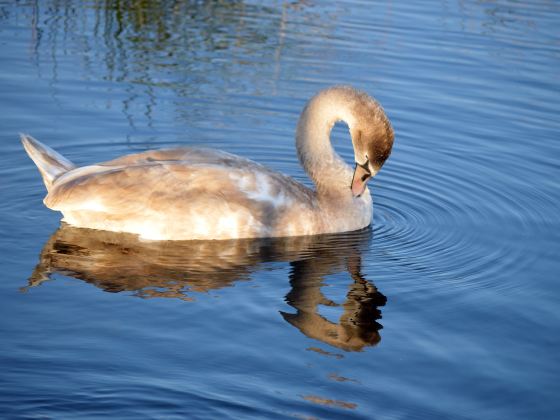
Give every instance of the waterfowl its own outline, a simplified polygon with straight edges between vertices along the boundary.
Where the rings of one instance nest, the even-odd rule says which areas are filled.
[[[40,171],[48,193],[44,200],[46,207],[63,213],[63,221],[78,227],[133,233],[144,239],[159,240],[224,239],[310,235],[358,230],[370,225],[372,217],[372,199],[366,183],[376,175],[390,154],[394,136],[392,127],[382,107],[366,93],[347,86],[337,86],[320,91],[306,105],[299,119],[296,132],[296,147],[299,161],[316,186],[314,190],[306,187],[289,177],[250,160],[226,152],[208,149],[183,147],[142,152],[79,168],[52,149],[27,135],[21,135],[23,146]],[[336,121],[344,121],[348,126],[353,146],[356,165],[354,170],[341,159],[330,143],[330,132]]]

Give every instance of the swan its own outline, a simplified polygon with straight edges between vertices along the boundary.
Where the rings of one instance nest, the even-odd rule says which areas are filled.
[[[368,180],[376,175],[390,154],[394,137],[392,127],[381,105],[364,92],[347,86],[336,86],[319,91],[306,105],[298,121],[296,133],[296,147],[299,161],[316,186],[315,190],[306,187],[291,178],[250,160],[218,150],[185,147],[142,152],[79,168],[57,152],[28,135],[21,134],[22,145],[38,168],[48,192],[43,202],[48,208],[62,212],[64,222],[77,227],[137,234],[141,239],[156,240],[228,239],[309,235],[354,231],[368,226],[372,219],[372,199],[367,186]],[[344,121],[348,126],[354,150],[355,169],[346,164],[334,150],[330,141],[330,132],[336,121]]]

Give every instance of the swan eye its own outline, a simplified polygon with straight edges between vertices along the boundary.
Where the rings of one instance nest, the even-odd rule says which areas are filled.
[[[356,162],[356,165],[362,168],[367,174],[363,175],[366,176],[370,176],[371,174],[370,170],[369,169],[369,159],[367,155],[366,154],[366,159],[365,163],[361,164]],[[363,180],[364,180],[363,176],[362,179]]]
[[[369,174],[365,174],[361,177],[361,181],[364,182],[371,176]]]

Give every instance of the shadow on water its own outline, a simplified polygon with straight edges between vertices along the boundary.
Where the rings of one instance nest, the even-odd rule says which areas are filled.
[[[56,273],[85,281],[107,292],[131,292],[142,298],[175,298],[187,301],[193,301],[192,294],[232,286],[236,281],[248,280],[252,273],[265,268],[267,262],[290,262],[290,290],[285,301],[295,309],[295,313],[280,312],[285,320],[309,337],[348,351],[359,351],[380,341],[379,330],[383,327],[376,321],[382,317],[378,307],[385,305],[386,299],[371,282],[365,279],[361,272],[361,254],[371,240],[371,229],[345,234],[250,240],[202,241],[139,241],[135,235],[77,228],[63,224],[46,243],[40,255],[40,260],[23,291],[43,283]],[[326,298],[321,291],[327,275],[348,271],[352,279],[343,304],[338,304]],[[343,313],[336,324],[318,313],[321,305],[342,307]]]

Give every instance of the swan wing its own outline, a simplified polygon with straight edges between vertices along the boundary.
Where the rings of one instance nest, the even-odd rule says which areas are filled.
[[[314,207],[312,192],[287,176],[272,171],[252,161],[223,152],[176,149],[174,150],[150,152],[127,156],[108,162],[74,169],[57,179],[44,202],[50,208],[64,213],[66,220],[69,213],[81,215],[79,225],[104,228],[98,221],[103,218],[103,223],[128,223],[132,220],[141,220],[162,225],[176,222],[209,226],[213,223],[229,223],[234,224],[251,223],[263,231],[272,228],[274,220],[288,209]]]

